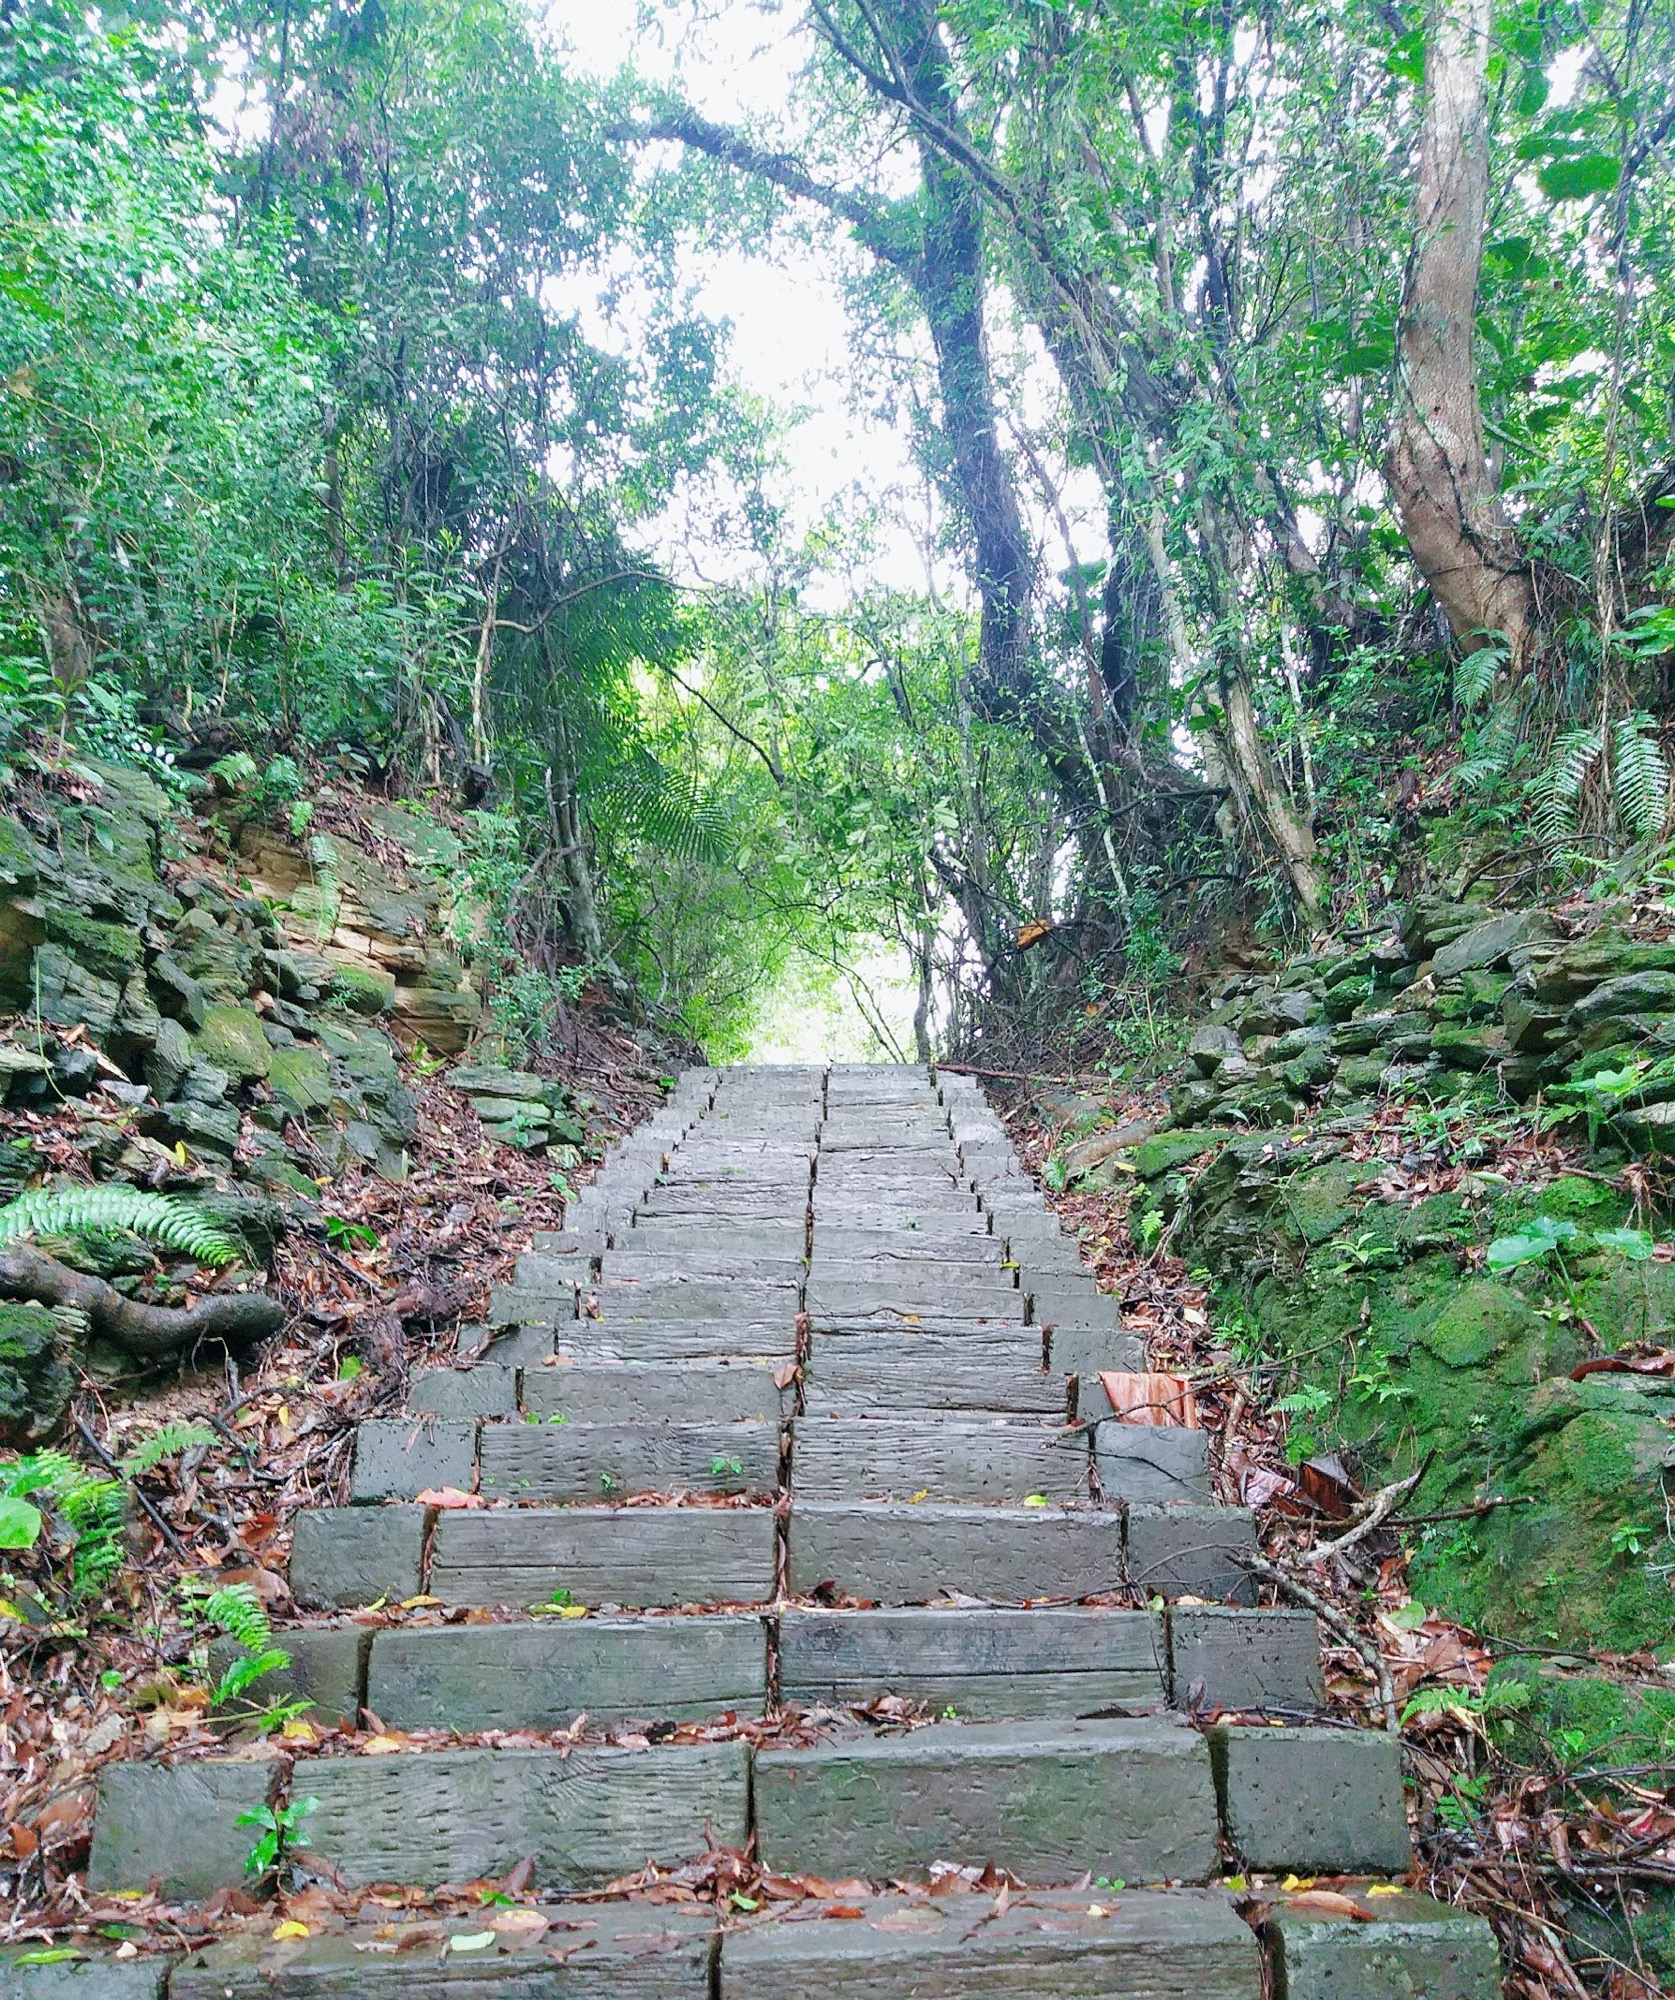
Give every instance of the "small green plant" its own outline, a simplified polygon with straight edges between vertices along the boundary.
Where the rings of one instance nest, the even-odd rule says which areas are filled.
[[[718,1456],[711,1461],[710,1473],[712,1478],[736,1478],[742,1476],[744,1469],[742,1461],[738,1457]]]
[[[48,1562],[65,1564],[69,1597],[80,1602],[97,1595],[119,1571],[124,1559],[127,1483],[90,1470],[59,1450],[49,1448],[0,1465],[0,1550],[26,1552],[50,1542]]]
[[[1618,1558],[1638,1557],[1651,1545],[1655,1538],[1655,1531],[1639,1525],[1624,1523],[1613,1529],[1610,1538],[1613,1554]]]
[[[319,1801],[313,1797],[304,1797],[282,1807],[263,1806],[239,1815],[235,1824],[261,1829],[246,1858],[245,1869],[247,1876],[258,1879],[283,1872],[295,1854],[312,1846],[310,1839],[299,1830],[301,1820],[318,1810]]]
[[[600,1485],[602,1493],[608,1498],[620,1490],[620,1482],[607,1471],[600,1474]]]
[[[1304,1419],[1291,1425],[1285,1454],[1289,1462],[1296,1465],[1313,1456],[1318,1448],[1318,1439],[1310,1419],[1320,1415],[1331,1406],[1332,1398],[1328,1391],[1317,1385],[1307,1385],[1277,1400],[1273,1408],[1287,1417]]]
[[[223,1710],[246,1697],[257,1682],[290,1666],[290,1653],[274,1645],[271,1620],[251,1585],[241,1582],[211,1588],[190,1577],[181,1587],[188,1609],[203,1623],[234,1641],[240,1653],[226,1668],[211,1692],[211,1709]],[[277,1727],[311,1706],[300,1699],[242,1711],[238,1719],[261,1728]]]
[[[328,1242],[332,1247],[346,1251],[375,1248],[381,1242],[377,1232],[369,1226],[338,1215],[326,1215],[323,1220]]]
[[[0,1245],[28,1234],[94,1236],[128,1231],[212,1266],[228,1265],[240,1254],[238,1245],[185,1202],[173,1197],[112,1184],[103,1186],[31,1191],[0,1208]]]

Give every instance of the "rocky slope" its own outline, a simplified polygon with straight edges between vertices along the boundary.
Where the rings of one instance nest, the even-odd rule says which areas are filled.
[[[127,1232],[54,1239],[39,1246],[63,1264],[110,1282],[122,1297],[162,1307],[250,1290],[292,1214],[317,1221],[322,1187],[362,1166],[399,1184],[427,1135],[415,1084],[462,1050],[483,1019],[459,952],[459,841],[444,824],[346,788],[324,788],[295,837],[244,759],[219,766],[213,792],[190,814],[136,770],[83,760],[21,772],[0,816],[0,1017],[15,1016],[0,1032],[0,1201],[28,1188],[109,1182],[188,1195],[206,1217],[237,1232],[243,1256],[213,1283],[188,1260],[170,1263]],[[31,1271],[1,1272],[0,1439],[17,1445],[55,1432],[87,1354],[85,1325],[43,1309]],[[493,1138],[574,1169],[592,1101],[507,1062],[494,1038],[450,1071]],[[134,1359],[102,1351],[118,1329],[101,1323],[90,1358],[109,1378]]]

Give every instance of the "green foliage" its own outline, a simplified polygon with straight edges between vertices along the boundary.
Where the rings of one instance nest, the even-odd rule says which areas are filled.
[[[239,1815],[235,1824],[260,1829],[246,1858],[245,1869],[247,1876],[258,1878],[283,1873],[294,1855],[312,1847],[312,1841],[301,1830],[301,1822],[318,1809],[319,1801],[306,1795],[278,1808],[264,1806]]]
[[[22,1552],[39,1551],[63,1571],[72,1600],[85,1601],[100,1595],[124,1565],[127,1485],[86,1468],[60,1450],[49,1448],[0,1464],[0,1548]]]
[[[27,1193],[0,1209],[0,1245],[24,1235],[97,1235],[129,1232],[195,1258],[200,1263],[219,1266],[232,1262],[240,1252],[234,1240],[205,1220],[184,1200],[114,1184]]]

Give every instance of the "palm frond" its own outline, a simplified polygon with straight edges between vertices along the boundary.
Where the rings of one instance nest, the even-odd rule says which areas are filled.
[[[0,1245],[27,1234],[84,1236],[131,1232],[210,1265],[226,1265],[239,1256],[238,1244],[177,1198],[117,1185],[30,1191],[0,1209]]]
[[[590,807],[602,825],[631,835],[677,859],[725,866],[732,846],[733,822],[725,809],[650,757],[637,759],[632,769],[612,775],[590,799]]]

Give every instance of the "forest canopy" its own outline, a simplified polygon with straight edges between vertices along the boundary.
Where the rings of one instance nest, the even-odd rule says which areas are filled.
[[[240,0],[102,7],[0,0],[0,761],[50,743],[144,764],[183,793],[230,753],[274,774],[328,767],[466,809],[507,1003],[530,1020],[584,980],[725,1057],[791,968],[846,982],[871,1021],[865,966],[890,951],[909,969],[914,1019],[878,1025],[889,1051],[1054,1049],[1112,1029],[1206,939],[1372,926],[1442,848],[1498,880],[1563,884],[1662,850],[1675,615],[1675,13],[1651,2],[1157,6],[1043,0],[824,0],[651,6],[674,59],[599,79],[566,49],[561,20],[507,0]],[[841,251],[854,400],[900,425],[921,489],[924,586],[886,582],[870,551],[903,524],[887,482],[810,530],[785,503],[799,418],[756,391],[691,279],[694,259],[738,255],[795,269],[816,244]],[[791,51],[795,88],[757,117],[721,117],[678,52],[697,21]]]

